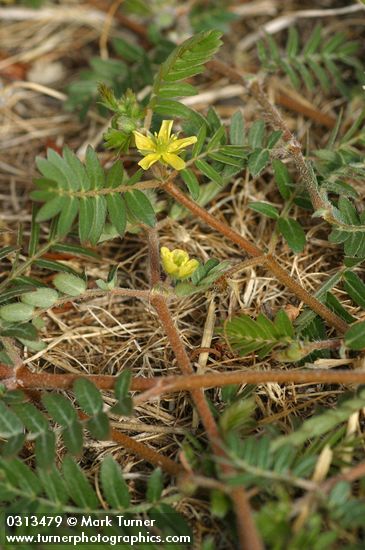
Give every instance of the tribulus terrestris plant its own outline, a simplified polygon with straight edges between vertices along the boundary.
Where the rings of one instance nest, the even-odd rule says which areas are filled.
[[[108,511],[134,515],[142,513],[155,514],[161,532],[193,536],[192,527],[175,505],[187,494],[210,500],[210,510],[226,527],[236,517],[235,531],[226,530],[222,544],[253,550],[261,548],[323,548],[353,539],[359,531],[365,508],[363,481],[354,492],[352,483],[364,476],[365,468],[355,431],[346,432],[346,421],[359,416],[365,402],[364,391],[355,387],[365,381],[363,369],[306,367],[316,361],[337,360],[339,365],[356,365],[365,346],[365,286],[360,273],[365,254],[365,214],[359,202],[358,183],[363,181],[364,112],[350,126],[339,118],[322,148],[304,149],[265,92],[265,76],[271,71],[285,73],[294,87],[328,92],[333,84],[346,98],[352,94],[343,72],[350,68],[358,85],[363,83],[363,67],[356,54],[358,46],[339,33],[323,41],[319,25],[302,46],[297,29],[290,27],[285,54],[269,34],[259,45],[261,71],[249,76],[217,59],[222,33],[216,30],[199,32],[179,45],[165,44],[165,60],[158,65],[161,50],[148,57],[143,49],[121,40],[113,46],[131,65],[109,59],[109,77],[100,82],[100,74],[106,70],[101,61],[92,60],[93,73],[71,87],[67,108],[83,107],[83,117],[97,95],[98,106],[112,115],[103,143],[113,159],[103,164],[97,151],[91,145],[82,159],[66,145],[60,153],[52,148],[35,160],[39,176],[31,193],[33,208],[29,239],[20,227],[17,242],[0,250],[8,270],[2,274],[0,301],[1,366],[0,435],[2,440],[0,466],[1,502],[12,511],[60,512]],[[136,376],[130,368],[116,374],[71,373],[35,368],[37,358],[42,358],[50,344],[45,341],[48,313],[69,305],[88,304],[105,296],[112,300],[139,300],[155,314],[156,330],[163,330],[181,375]],[[197,371],[171,307],[193,300],[223,296],[233,281],[255,268],[290,292],[294,302],[253,316],[237,311],[225,313],[225,320],[217,325],[215,335],[234,357],[241,356],[245,368]],[[254,392],[266,383],[342,385],[352,390],[335,408],[314,415],[285,433],[276,426],[266,430],[264,420],[256,430],[253,421],[258,405]],[[187,436],[174,458],[125,433],[121,419],[137,413],[141,404],[187,391],[202,429]],[[233,194],[230,184],[242,175],[250,179],[267,175],[274,183],[273,202],[250,199],[247,210],[270,224],[272,237],[263,246],[222,219],[219,200],[213,214],[209,206],[223,190]],[[98,469],[96,491],[80,463],[85,439],[110,440],[156,468],[148,477],[145,504],[134,503],[120,465],[107,452]],[[134,289],[110,257],[102,257],[110,267],[107,277],[99,278],[62,260],[72,257],[98,259],[103,242],[123,238],[129,232],[148,247],[147,269],[140,287]],[[307,226],[298,221],[298,210],[317,224],[337,257],[337,270],[313,290],[282,264],[280,250],[290,248],[294,263],[308,244]],[[257,100],[256,117],[246,127],[244,100],[227,123],[211,108],[202,112],[189,107],[183,99],[198,93],[195,76],[210,73],[242,86],[244,96]],[[159,246],[159,231],[169,219],[194,222],[221,236],[237,256],[223,260],[200,256],[172,238],[169,246]],[[204,389],[219,387],[222,405],[218,410]],[[151,90],[140,100],[137,85],[144,87],[150,78]],[[164,492],[164,474],[177,481]],[[267,357],[274,366],[269,370],[258,366]],[[200,353],[213,351],[209,337]],[[214,548],[214,542],[207,537],[201,548]],[[151,72],[139,73],[147,63]]]

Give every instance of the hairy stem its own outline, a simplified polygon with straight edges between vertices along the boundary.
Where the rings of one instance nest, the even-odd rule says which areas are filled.
[[[237,519],[237,526],[241,549],[244,550],[262,550],[263,546],[254,522],[250,505],[244,487],[240,486],[232,489],[231,496]],[[192,376],[194,372],[191,363],[174,322],[166,302],[166,298],[163,295],[151,294],[151,302],[158,315],[182,373],[188,376]],[[226,453],[222,447],[218,428],[202,389],[192,389],[190,392],[196,408],[207,433],[214,454],[218,457],[226,457]],[[153,261],[150,266],[151,272],[151,282],[159,278],[159,269],[155,260],[158,256],[158,242],[156,230],[152,230],[147,232],[150,253],[150,257]],[[221,471],[228,474],[234,472],[229,464],[220,464]]]
[[[236,384],[294,383],[299,384],[341,384],[345,385],[365,383],[365,371],[359,370],[354,371],[344,370],[320,370],[310,369],[285,371],[277,369],[269,371],[251,370],[198,374],[190,374],[179,376],[156,377],[150,378],[136,377],[132,379],[130,391],[146,392],[134,398],[135,404],[157,398],[164,394],[197,389],[205,389]],[[58,389],[63,390],[72,388],[75,379],[86,378],[102,390],[113,390],[118,376],[105,375],[53,374],[45,372],[31,372],[25,365],[18,371],[17,378],[18,386],[23,389]],[[11,379],[14,374],[13,369],[6,365],[0,364],[0,379],[4,382]]]
[[[284,384],[288,383],[303,384],[341,384],[345,385],[354,384],[363,384],[365,381],[365,371],[332,370],[334,371],[308,369],[296,371],[291,370],[285,371],[276,369],[269,371],[261,371],[243,370],[228,372],[210,373],[199,375],[180,376],[155,379],[154,385],[143,393],[135,397],[134,401],[137,405],[147,400],[160,398],[164,393],[176,392],[186,390],[190,391],[199,388],[212,388],[238,384],[251,384],[256,385],[268,383],[275,383]]]

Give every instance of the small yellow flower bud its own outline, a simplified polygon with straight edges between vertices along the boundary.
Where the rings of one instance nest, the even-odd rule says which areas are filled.
[[[179,279],[183,279],[191,276],[195,271],[199,265],[198,261],[193,259],[189,259],[188,253],[183,250],[179,249],[175,249],[171,251],[166,247],[162,247],[160,252],[162,264],[165,272],[173,278]]]

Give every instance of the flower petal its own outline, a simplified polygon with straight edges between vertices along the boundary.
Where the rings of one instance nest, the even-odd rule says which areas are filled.
[[[185,168],[185,161],[183,160],[175,154],[167,153],[163,153],[162,156],[163,161],[165,162],[177,170],[181,170]]]
[[[197,142],[197,138],[196,136],[192,136],[186,138],[178,139],[170,143],[168,147],[168,152],[171,153],[175,153]]]
[[[161,155],[158,153],[152,153],[147,155],[137,164],[140,166],[145,170],[149,169],[149,168],[161,158]]]
[[[174,249],[172,252],[172,256],[173,260],[176,265],[180,266],[188,262],[189,260],[189,256],[187,252],[181,249]]]
[[[180,266],[178,274],[179,278],[185,278],[190,276],[195,272],[199,265],[198,261],[194,259],[193,259]]]
[[[169,141],[172,127],[173,123],[173,120],[163,120],[157,137],[167,143]]]
[[[148,153],[153,152],[156,150],[156,146],[154,140],[149,137],[145,136],[139,132],[138,131],[134,131],[133,133],[135,138],[136,147],[140,150],[142,151],[146,151]]]
[[[160,252],[161,258],[167,258],[171,257],[172,254],[168,247],[161,247]]]
[[[160,252],[161,256],[161,261],[165,272],[169,275],[177,275],[179,268],[175,263],[173,259],[173,253],[166,247],[162,247]]]

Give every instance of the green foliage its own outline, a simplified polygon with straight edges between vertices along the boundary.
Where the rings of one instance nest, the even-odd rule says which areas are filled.
[[[246,398],[246,399],[238,397],[235,401],[225,408],[219,419],[219,426],[223,435],[230,434],[235,431],[241,431],[249,426],[252,426],[252,415],[256,405],[253,397]]]
[[[153,227],[155,220],[155,216],[153,208],[147,196],[140,190],[125,191],[122,195],[117,189],[122,185],[124,189],[134,183],[133,178],[125,180],[122,163],[118,160],[106,174],[94,150],[89,146],[84,165],[68,148],[64,148],[62,157],[52,150],[48,148],[47,159],[37,157],[37,165],[44,177],[36,180],[37,190],[30,193],[34,200],[46,201],[44,205],[40,208],[36,216],[37,222],[57,218],[56,235],[61,238],[71,231],[75,220],[78,214],[79,235],[81,243],[88,243],[95,245],[99,240],[104,230],[107,216],[122,237],[126,228],[127,213],[132,216],[135,223],[142,222]]]
[[[40,513],[58,513],[66,503],[72,504],[71,511],[81,513],[104,511],[92,484],[87,478],[81,468],[71,456],[66,456],[63,460],[61,470],[53,466],[46,471],[42,466],[35,472],[21,460],[16,458],[11,460],[4,458],[0,458],[0,500],[2,504],[11,503],[13,509],[17,509],[17,501],[23,508],[22,513],[27,513],[27,510]],[[128,488],[120,467],[111,456],[107,456],[101,463],[100,471],[101,485],[105,501],[111,510],[115,512],[125,511],[138,513],[138,507],[130,506],[130,497]],[[157,481],[156,470],[150,477],[148,481],[148,487],[156,486]],[[152,499],[151,505],[156,500]],[[144,508],[148,509],[148,505]]]
[[[365,220],[365,216],[363,213],[359,215],[354,206],[346,197],[342,197],[339,199],[337,209],[332,209],[332,211],[334,218],[332,222],[335,227],[329,236],[329,241],[336,244],[343,243],[346,256],[354,258],[365,258],[365,224],[363,223]]]
[[[2,306],[0,310],[0,314],[1,318],[5,321],[12,322],[21,322],[30,320],[32,318],[34,311],[34,307],[28,304],[18,303],[14,303],[16,304],[11,304]]]
[[[155,78],[149,107],[156,109],[158,102],[157,98],[167,98],[180,97],[186,95],[190,95],[196,91],[189,85],[181,84],[181,81],[203,72],[205,63],[210,60],[219,48],[221,44],[220,38],[222,34],[218,31],[206,31],[198,34],[183,42],[180,46],[176,47],[160,68]]]
[[[302,252],[304,248],[306,242],[306,238],[305,233],[301,225],[293,218],[289,218],[281,217],[278,219],[277,226],[279,231],[283,236],[287,242],[290,248],[296,253]]]
[[[132,398],[128,395],[132,378],[132,372],[126,369],[119,375],[116,381],[114,389],[116,400],[115,404],[111,410],[113,413],[127,416],[132,414],[133,409],[133,405]]]
[[[156,468],[151,475],[148,482],[147,487],[146,497],[148,502],[154,503],[160,500],[163,488],[162,472],[160,468]]]
[[[65,106],[66,110],[74,110],[79,111],[81,118],[84,118],[88,110],[97,97],[98,93],[98,86],[100,82],[112,87],[118,95],[128,87],[128,70],[126,65],[123,61],[116,59],[103,59],[99,57],[93,57],[90,61],[90,69],[81,71],[78,76],[68,87],[68,99]]]
[[[237,19],[237,15],[233,13],[229,9],[229,4],[220,0],[207,3],[203,1],[199,1],[195,2],[189,14],[191,24],[195,32],[206,31],[212,29],[219,30],[225,33],[229,32],[231,23]]]
[[[350,349],[357,350],[361,350],[365,349],[365,321],[359,322],[352,325],[346,333],[344,339],[345,343]]]
[[[255,321],[247,315],[241,315],[226,321],[224,328],[224,334],[230,346],[238,352],[241,356],[251,353],[258,353],[259,358],[263,358],[275,349],[280,349],[281,354],[280,356],[281,360],[296,361],[308,353],[303,343],[295,339],[294,330],[293,326],[285,312],[281,310],[276,315],[273,322],[263,314],[259,314]]]
[[[288,435],[276,439],[272,444],[272,449],[276,450],[285,445],[297,446],[303,444],[308,438],[315,438],[322,435],[338,426],[340,423],[344,422],[349,418],[351,414],[359,410],[364,407],[365,399],[365,390],[361,390],[357,396],[351,399],[345,401],[338,405],[333,409],[323,413],[307,420],[302,424],[300,428]]]
[[[58,273],[54,278],[53,283],[56,288],[61,292],[67,295],[73,296],[77,296],[83,293],[86,289],[86,284],[84,280],[71,274]]]
[[[130,497],[128,487],[124,479],[120,468],[112,456],[107,456],[102,463],[100,473],[102,488],[105,496],[113,508],[121,510],[129,507],[130,503]]]
[[[333,89],[333,83],[342,95],[349,96],[349,89],[345,83],[340,67],[345,66],[356,70],[359,76],[364,69],[356,54],[360,45],[353,41],[349,41],[344,33],[336,33],[326,40],[321,26],[317,25],[302,47],[300,47],[300,35],[295,27],[290,26],[289,29],[285,52],[281,51],[271,34],[266,34],[265,41],[259,42],[258,51],[261,63],[266,70],[283,72],[288,76],[293,87],[300,89],[303,84],[309,92],[313,92],[317,82],[326,93]]]
[[[99,93],[101,97],[101,102],[105,107],[114,112],[110,127],[104,135],[107,149],[116,149],[120,152],[127,151],[133,139],[133,131],[138,128],[144,115],[144,110],[139,104],[134,93],[129,88],[120,100],[116,98],[112,89],[107,87],[105,84],[99,84]],[[117,182],[116,185],[108,185],[111,187],[118,186]]]
[[[31,292],[27,292],[21,295],[21,301],[26,304],[36,307],[43,308],[48,308],[55,304],[58,298],[58,294],[55,290],[48,288],[39,288]]]
[[[16,455],[22,447],[25,441],[35,441],[35,448],[36,462],[40,468],[47,468],[51,466],[55,457],[55,447],[56,443],[55,434],[51,422],[55,422],[61,428],[56,430],[60,435],[65,446],[72,455],[77,456],[82,452],[83,444],[83,431],[85,427],[95,439],[108,439],[110,430],[109,418],[104,410],[104,403],[101,393],[91,381],[81,377],[74,382],[74,390],[77,402],[82,410],[86,413],[87,417],[78,415],[77,410],[70,400],[63,395],[55,393],[42,393],[42,404],[48,414],[49,418],[32,404],[28,402],[26,396],[20,392],[8,392],[0,397],[0,438],[6,440],[2,447],[2,454],[6,456]],[[133,407],[131,399],[128,394],[130,385],[130,371],[125,371],[118,379],[114,391],[116,403],[112,409],[113,414],[131,414]]]
[[[305,233],[301,225],[293,218],[282,215],[282,217],[275,206],[265,202],[252,202],[248,204],[251,209],[275,220],[276,220],[275,228],[284,238],[291,249],[296,253],[302,252],[306,243],[306,238]]]
[[[230,262],[220,262],[214,259],[209,259],[204,265],[200,264],[197,269],[193,273],[189,282],[185,281],[178,282],[175,287],[175,293],[179,296],[188,296],[200,292],[204,292],[210,287],[219,279],[224,276],[225,272],[229,270],[230,266]]]

